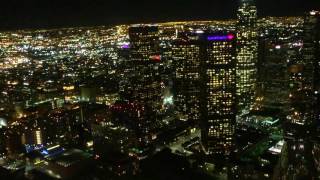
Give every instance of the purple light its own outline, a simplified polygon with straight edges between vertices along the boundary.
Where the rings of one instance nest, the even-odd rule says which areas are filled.
[[[131,47],[127,44],[125,44],[120,47],[123,49],[129,49]]]
[[[229,35],[223,35],[209,36],[208,35],[207,40],[212,41],[221,41],[232,40],[236,37],[232,34],[227,34]]]
[[[206,38],[210,41],[223,40],[227,40],[228,39],[227,36],[209,36]]]
[[[227,37],[228,40],[232,40],[236,37],[232,34],[228,34]]]

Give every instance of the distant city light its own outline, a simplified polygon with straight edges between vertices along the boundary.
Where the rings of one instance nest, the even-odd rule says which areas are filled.
[[[317,140],[319,127],[314,126],[320,118],[319,106],[320,86],[316,82],[320,82],[318,73],[320,44],[320,11],[312,11],[304,12],[304,16],[259,17],[254,0],[239,0],[239,6],[232,19],[221,20],[181,21],[173,17],[167,17],[175,21],[156,24],[131,24],[89,27],[80,27],[44,30],[24,30],[4,31],[0,33],[0,74],[1,78],[0,103],[0,167],[7,169],[10,176],[23,175],[32,178],[38,175],[61,179],[88,177],[94,178],[98,171],[98,177],[129,179],[143,177],[150,179],[162,173],[180,179],[179,173],[186,170],[188,174],[209,175],[213,177],[258,178],[279,178],[304,176],[308,177],[320,175],[320,144]],[[185,166],[184,161],[200,162],[189,168]],[[281,161],[281,173],[271,174],[279,165]],[[139,165],[141,160],[148,162],[152,168]],[[158,166],[164,167],[160,173],[154,173]],[[166,166],[175,165],[176,172]],[[114,7],[120,12],[123,7]],[[134,11],[137,7],[128,7]],[[86,167],[90,171],[82,172]],[[175,162],[167,161],[173,158]]]
[[[311,11],[310,10],[310,15],[315,15],[319,14],[319,11],[313,11],[315,10]]]
[[[292,46],[295,47],[302,47],[303,45],[303,43],[301,42],[295,42],[297,43],[293,43]]]

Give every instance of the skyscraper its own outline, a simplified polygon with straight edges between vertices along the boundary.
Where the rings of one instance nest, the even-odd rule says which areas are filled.
[[[303,48],[302,52],[304,68],[303,73],[305,83],[304,84],[304,89],[309,90],[312,97],[310,101],[311,105],[311,115],[310,119],[312,120],[311,124],[315,123],[320,120],[319,115],[319,106],[320,75],[320,59],[319,61],[320,53],[320,11],[311,11],[305,17],[304,26]]]
[[[280,30],[276,32],[276,36],[265,33],[261,34],[264,36],[259,39],[259,60],[257,81],[255,102],[253,110],[258,111],[262,110],[263,111],[284,112],[287,108],[288,104],[289,88],[289,78],[287,65],[288,63],[288,59],[292,60],[295,50],[299,50],[300,47],[290,46],[291,42],[295,41],[296,36],[291,37],[284,40],[279,40],[282,35],[280,34],[292,33],[290,29],[289,30]],[[267,28],[266,32],[270,31]]]
[[[242,0],[237,14],[238,18],[237,29],[237,62],[236,66],[237,80],[238,111],[240,113],[245,113],[249,111],[252,105],[254,98],[256,84],[257,64],[257,50],[258,45],[257,36],[257,9],[252,0]]]
[[[159,37],[158,26],[132,26],[129,28],[130,48],[130,56],[129,60],[128,65],[131,69],[130,85],[132,93],[129,100],[141,108],[142,109],[137,110],[137,116],[134,117],[136,122],[136,126],[137,132],[139,139],[138,139],[141,145],[146,145],[150,143],[151,138],[152,134],[152,131],[155,127],[157,119],[158,121],[157,113],[161,107],[162,103],[161,98],[161,80],[159,71],[160,67],[161,57],[159,53]]]
[[[284,154],[286,155],[283,167],[282,176],[286,179],[313,179],[319,176],[319,171],[317,168],[317,155],[315,152],[319,149],[319,145],[314,139],[316,124],[319,118],[319,103],[318,99],[319,87],[319,60],[318,58],[320,54],[319,44],[320,36],[320,12],[312,11],[305,16],[304,23],[302,41],[303,39],[303,47],[301,53],[302,59],[289,67],[290,77],[291,82],[290,85],[290,107],[285,128],[285,134],[286,146]]]
[[[193,124],[199,124],[199,100],[200,86],[199,88],[200,78],[199,72],[200,64],[200,45],[199,41],[193,40],[187,40],[189,41],[179,39],[175,41],[172,45],[172,53],[173,63],[175,71],[174,74],[175,98],[175,105],[177,110],[180,114],[180,119],[184,119],[189,121]]]
[[[200,100],[200,109],[201,129],[202,127],[201,136],[202,144],[206,153],[211,155],[214,154],[229,155],[233,149],[236,113],[236,47],[235,49],[236,41],[236,36],[232,33],[217,32],[219,33],[211,33],[203,37],[204,38],[201,53],[201,66],[200,75],[201,79]]]
[[[318,111],[316,106],[319,89],[319,61],[317,57],[319,57],[320,50],[319,46],[320,32],[320,12],[312,11],[307,15],[305,17],[303,31],[303,47],[301,53],[302,59],[289,66],[290,80],[290,112],[288,116],[287,115],[288,122],[291,126],[295,126],[292,130],[296,131],[301,127],[309,129],[309,128],[314,127],[314,124],[318,118]],[[298,132],[293,134],[299,134]]]
[[[176,91],[175,102],[176,107],[179,113],[187,119],[200,125],[201,131],[201,142],[204,152],[208,155],[229,155],[233,149],[234,143],[234,137],[236,113],[236,36],[232,32],[217,32],[188,33],[184,37],[177,40],[172,44],[173,63],[175,67],[175,87]]]

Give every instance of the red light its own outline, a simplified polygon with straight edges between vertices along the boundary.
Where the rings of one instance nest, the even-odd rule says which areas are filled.
[[[155,56],[151,56],[151,60],[158,62],[161,61],[161,56],[159,55],[153,55]]]

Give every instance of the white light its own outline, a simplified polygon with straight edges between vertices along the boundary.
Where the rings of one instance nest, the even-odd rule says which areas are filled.
[[[196,32],[197,34],[201,34],[205,32],[201,30],[197,30]]]
[[[1,118],[0,119],[0,127],[5,126],[7,126],[7,123],[5,119]]]
[[[36,144],[42,144],[42,140],[41,133],[40,131],[36,131]]]
[[[164,104],[168,104],[172,105],[173,103],[173,96],[169,96],[169,97],[164,98]]]

